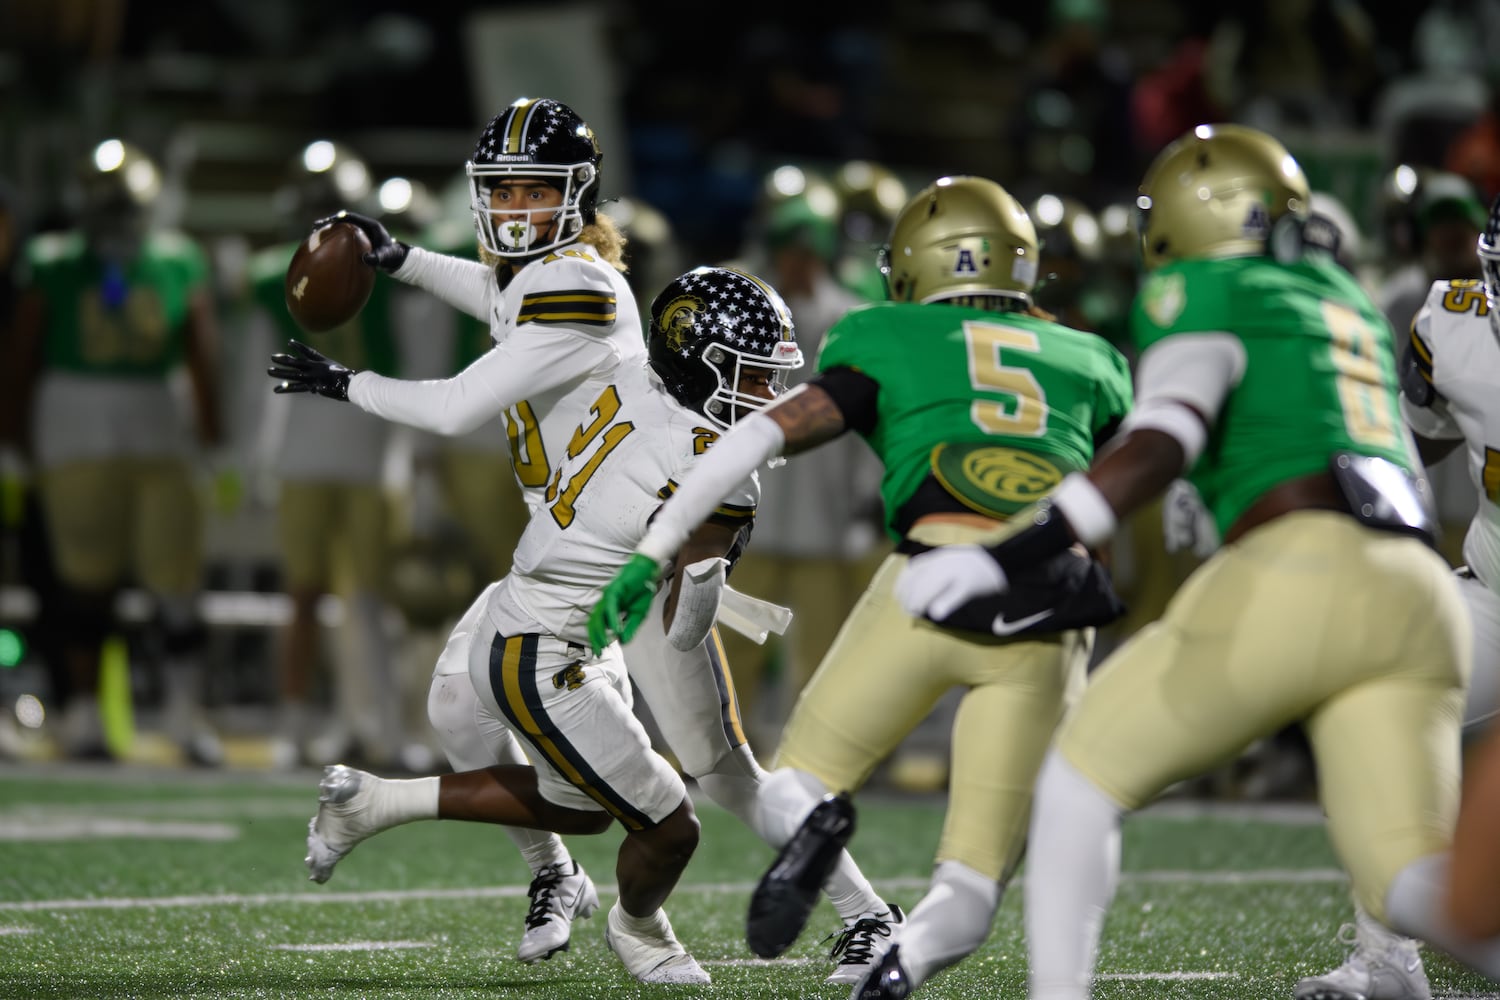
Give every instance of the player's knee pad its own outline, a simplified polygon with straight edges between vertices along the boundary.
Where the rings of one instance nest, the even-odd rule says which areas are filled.
[[[820,781],[807,773],[790,768],[780,768],[767,773],[761,781],[756,803],[756,819],[751,825],[769,844],[779,849],[791,838],[808,814],[827,792]]]
[[[470,770],[491,764],[476,718],[478,699],[467,674],[434,674],[430,685],[427,703],[428,720],[449,763],[457,771]]]
[[[695,776],[700,787],[713,802],[741,820],[763,839],[767,836],[759,825],[761,821],[758,804],[763,779],[766,774],[759,766],[748,746],[743,744],[721,757],[711,772]]]

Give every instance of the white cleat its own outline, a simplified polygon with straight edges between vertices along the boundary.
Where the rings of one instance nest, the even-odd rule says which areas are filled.
[[[892,903],[878,914],[866,913],[831,937],[835,939],[828,956],[839,963],[824,982],[838,984],[859,984],[881,960],[892,944],[898,940],[899,933],[905,923],[905,914],[898,905]]]
[[[517,958],[524,963],[550,959],[552,955],[569,949],[571,926],[574,920],[589,918],[599,907],[597,891],[591,879],[575,860],[565,865],[561,863],[545,866],[535,876],[528,890],[531,903],[526,919],[526,930],[517,950]]]
[[[664,911],[656,911],[653,928],[642,934],[630,931],[624,925],[622,911],[617,901],[607,915],[605,934],[607,942],[631,974],[640,982],[652,984],[692,984],[705,985],[711,982],[710,976],[687,952],[676,938]]]
[[[381,821],[380,803],[382,778],[341,764],[326,766],[319,787],[319,810],[309,823],[307,839],[308,853],[304,860],[312,881],[323,883],[330,878],[337,863],[361,841],[393,824]]]
[[[1432,994],[1419,953],[1419,944],[1414,940],[1396,937],[1389,932],[1377,937],[1354,924],[1345,924],[1340,928],[1339,941],[1355,949],[1342,965],[1325,974],[1300,980],[1294,990],[1295,1000],[1431,1000]]]

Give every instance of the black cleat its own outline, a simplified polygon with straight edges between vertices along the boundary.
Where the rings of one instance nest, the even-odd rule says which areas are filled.
[[[824,884],[853,833],[855,826],[855,810],[847,792],[827,796],[812,810],[760,880],[751,898],[747,922],[746,939],[752,951],[761,958],[774,958],[786,951],[802,931]]]
[[[899,955],[900,945],[895,943],[860,984],[856,996],[858,1000],[903,1000],[910,995],[913,989],[909,976],[901,963]]]

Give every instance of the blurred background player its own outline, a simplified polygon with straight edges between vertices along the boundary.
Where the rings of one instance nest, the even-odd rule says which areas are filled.
[[[273,761],[281,767],[303,762],[325,763],[352,755],[383,766],[391,763],[400,746],[400,695],[386,622],[388,606],[384,594],[392,528],[389,502],[382,483],[390,442],[389,425],[352,407],[340,407],[310,395],[277,396],[265,405],[259,449],[276,487],[276,538],[283,588],[291,600],[291,618],[283,632],[278,658],[279,706]],[[286,241],[258,252],[250,263],[251,293],[260,311],[249,333],[268,346],[295,336],[369,370],[395,375],[399,354],[392,324],[389,282],[378,281],[361,314],[342,326],[316,335],[300,329],[285,305],[284,277],[293,253],[316,220],[348,204],[362,204],[371,193],[371,177],[365,161],[343,144],[319,139],[297,154],[276,197],[278,215],[285,223]],[[325,661],[331,666],[331,714],[325,718],[319,711],[318,666]],[[328,595],[337,595],[342,610],[337,631],[330,630],[322,614]],[[337,636],[336,648],[324,650],[325,633]]]
[[[186,236],[154,225],[164,179],[156,163],[140,147],[111,138],[94,147],[77,169],[77,228],[38,235],[27,243],[8,366],[12,366],[11,425],[22,449],[35,463],[50,541],[62,585],[59,612],[67,624],[62,640],[69,695],[59,732],[64,753],[86,756],[107,754],[97,699],[104,641],[116,630],[115,601],[126,586],[143,587],[154,605],[146,634],[151,660],[162,668],[164,728],[190,761],[219,764],[223,750],[203,711],[206,634],[197,605],[203,575],[203,523],[194,463],[221,442],[218,332],[208,262],[200,247]]]
[[[849,313],[827,334],[816,378],[777,403],[742,421],[689,472],[594,610],[597,623],[628,640],[640,623],[639,601],[689,532],[709,513],[723,489],[777,454],[810,450],[852,429],[866,439],[883,459],[885,525],[898,550],[885,560],[795,705],[762,798],[764,829],[783,848],[751,897],[746,940],[762,958],[780,954],[798,938],[830,865],[853,831],[852,793],[952,687],[964,690],[953,727],[948,810],[929,891],[910,914],[879,966],[869,971],[853,995],[866,996],[882,982],[877,975],[899,950],[908,990],[982,946],[1023,851],[1032,784],[1054,729],[1083,685],[1095,625],[1115,619],[1121,609],[1099,564],[1080,551],[1060,558],[1037,576],[1024,604],[972,606],[939,623],[909,617],[896,604],[891,587],[911,551],[1000,535],[1002,521],[1085,464],[1130,408],[1130,380],[1124,356],[1098,337],[1061,326],[1031,306],[1039,245],[1025,209],[1001,186],[982,177],[943,177],[911,199],[895,221],[882,261],[890,302]]]
[[[790,608],[794,615],[784,634],[759,645],[731,630],[723,636],[743,717],[752,723],[751,741],[763,754],[773,751],[791,705],[822,658],[888,547],[879,533],[880,462],[864,442],[850,435],[809,456],[795,456],[761,475],[761,499],[754,524],[754,541],[735,566],[735,588]],[[767,275],[790,309],[805,356],[815,359],[830,326],[865,300],[838,281],[832,270],[840,254],[839,223],[842,208],[835,187],[815,173],[787,163],[766,175],[745,253],[750,270]],[[795,386],[812,375],[810,364],[788,376]]]

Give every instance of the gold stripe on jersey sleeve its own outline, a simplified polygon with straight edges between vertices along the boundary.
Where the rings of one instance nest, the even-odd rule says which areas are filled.
[[[606,326],[614,323],[617,316],[617,300],[614,295],[580,290],[570,290],[524,295],[517,317],[517,324],[530,322],[549,323],[582,323],[588,325]]]
[[[1415,320],[1413,320],[1410,330],[1410,342],[1418,371],[1428,383],[1433,383],[1433,361],[1430,351],[1417,332]]]

